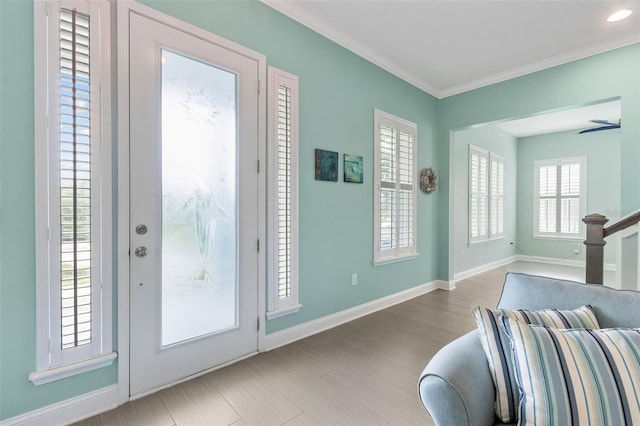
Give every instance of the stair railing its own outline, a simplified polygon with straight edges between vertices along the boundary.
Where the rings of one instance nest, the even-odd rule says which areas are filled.
[[[595,213],[585,216],[582,220],[586,225],[586,239],[584,243],[586,246],[586,283],[595,284],[603,284],[604,256],[604,247],[606,244],[605,238],[617,232],[632,226],[640,221],[640,210],[626,217],[606,228],[603,226],[609,221],[605,216]]]

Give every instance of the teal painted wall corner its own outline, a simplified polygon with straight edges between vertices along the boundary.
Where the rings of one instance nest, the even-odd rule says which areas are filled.
[[[451,132],[474,125],[524,117],[547,111],[590,104],[598,101],[617,98],[621,98],[623,128],[621,136],[620,155],[620,171],[621,177],[620,206],[621,216],[640,208],[640,126],[640,42],[631,45],[503,82],[443,99],[439,103],[437,147],[438,163],[441,169],[440,189],[438,203],[440,225],[439,240],[441,247],[439,262],[439,278],[446,280],[453,276],[453,264],[450,260],[449,235],[456,232],[450,218],[449,201],[450,179],[450,150]]]
[[[576,131],[561,132],[518,139],[518,212],[517,244],[520,254],[531,256],[549,257],[566,260],[585,260],[585,251],[582,242],[584,237],[577,240],[552,240],[533,237],[534,164],[536,160],[567,158],[583,156],[587,157],[587,198],[586,214],[595,212],[606,215],[612,224],[621,217],[620,199],[621,193],[620,156],[620,147],[621,131],[611,130],[593,133],[580,134]],[[608,239],[608,243],[605,247],[605,263],[615,263],[616,244],[612,237]],[[581,251],[575,255],[572,248],[575,243],[579,244]]]
[[[517,152],[518,150],[516,138],[495,126],[491,125],[485,125],[456,131],[452,136],[453,147],[452,151],[454,159],[452,169],[455,185],[450,186],[452,192],[450,197],[453,213],[452,242],[454,255],[452,260],[454,276],[474,269],[494,262],[498,262],[515,255],[515,247],[510,244],[516,237]],[[504,238],[472,244],[469,244],[468,202],[469,198],[469,175],[468,171],[469,157],[469,145],[473,145],[499,155],[504,158],[505,171],[504,182],[505,186],[504,205]]]

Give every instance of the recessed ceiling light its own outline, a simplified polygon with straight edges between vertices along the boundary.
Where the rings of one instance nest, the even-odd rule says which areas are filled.
[[[632,14],[632,10],[628,9],[624,9],[616,12],[609,16],[607,19],[608,22],[616,22],[622,20],[626,18]]]

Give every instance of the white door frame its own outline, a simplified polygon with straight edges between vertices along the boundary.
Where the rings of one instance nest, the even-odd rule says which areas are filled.
[[[266,83],[266,56],[173,17],[164,14],[134,1],[126,0],[117,2],[117,19],[116,26],[118,38],[117,54],[118,58],[118,92],[117,167],[117,275],[117,297],[118,339],[117,345],[118,359],[118,402],[121,404],[130,400],[129,389],[129,349],[130,305],[129,294],[130,290],[129,245],[129,186],[130,182],[129,171],[129,144],[129,14],[135,13],[177,29],[255,60],[258,64],[258,75],[261,83],[260,87],[264,88]],[[261,324],[258,334],[258,351],[265,349],[265,301],[266,253],[263,248],[258,257],[258,302],[257,311]],[[266,166],[266,90],[261,89],[258,98],[258,159],[261,164]],[[266,174],[263,166],[258,176],[259,193],[258,191],[258,238],[263,242],[260,247],[266,247]],[[200,374],[222,367],[223,364]]]

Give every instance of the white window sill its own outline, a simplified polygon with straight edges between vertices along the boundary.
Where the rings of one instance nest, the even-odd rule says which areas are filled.
[[[48,370],[33,372],[29,374],[29,380],[36,386],[52,382],[90,371],[105,367],[110,366],[117,357],[117,352],[111,352],[111,353],[86,360],[58,367],[52,368]]]
[[[417,253],[411,253],[413,254],[409,254],[392,258],[380,260],[375,260],[372,262],[374,267],[400,262],[411,260],[417,258],[419,254]]]
[[[302,306],[301,304],[292,305],[266,312],[266,316],[267,320],[270,320],[298,312]]]
[[[555,235],[549,234],[551,235],[533,235],[533,239],[547,240],[570,241],[583,241],[587,238],[583,235]]]
[[[468,242],[468,246],[470,247],[478,245],[481,245],[498,241],[505,240],[506,237],[503,235],[499,236],[498,236],[486,239]]]

